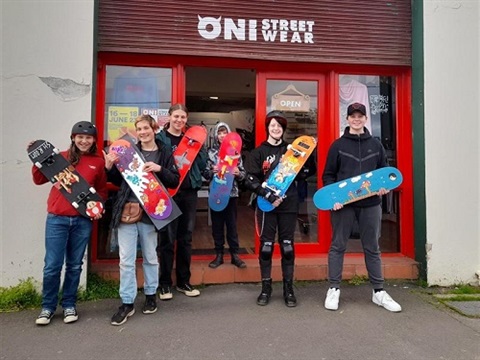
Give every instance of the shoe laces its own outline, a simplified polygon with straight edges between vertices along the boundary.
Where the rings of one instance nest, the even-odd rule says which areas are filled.
[[[67,308],[65,309],[64,310],[64,316],[67,316],[76,315],[76,311],[75,308]]]
[[[52,313],[51,311],[46,309],[42,309],[40,314],[39,317],[50,317]]]

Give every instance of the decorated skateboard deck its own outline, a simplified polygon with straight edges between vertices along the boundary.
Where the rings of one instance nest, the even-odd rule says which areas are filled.
[[[313,198],[314,203],[317,208],[321,210],[329,210],[333,209],[335,202],[344,205],[369,197],[376,195],[381,188],[388,190],[392,190],[399,186],[403,181],[403,177],[399,170],[393,167],[385,167],[347,179],[328,185],[316,191]]]
[[[96,215],[104,212],[104,201],[97,193],[94,187],[91,186],[60,153],[61,152],[49,142],[44,140],[37,140],[27,149],[28,155],[31,160],[44,176],[58,188],[61,193],[81,215],[88,218],[92,218]]]
[[[239,134],[235,132],[231,132],[226,135],[221,144],[219,151],[217,167],[218,167],[218,172],[214,174],[210,188],[208,202],[211,209],[215,211],[222,211],[228,204],[235,176],[233,172],[241,156],[242,140]]]
[[[170,196],[174,196],[178,191],[189,170],[205,141],[207,137],[207,131],[205,127],[201,126],[191,126],[185,133],[178,146],[175,150],[173,156],[180,175],[179,186],[175,189],[168,189]]]
[[[280,197],[284,197],[289,187],[309,157],[313,152],[316,146],[316,139],[311,136],[300,136],[294,140],[292,144],[289,145],[285,154],[266,180],[262,185],[262,187]],[[266,212],[273,210],[274,206],[269,201],[262,197],[258,197],[257,202],[259,209]]]
[[[117,168],[138,199],[144,210],[150,218],[157,229],[159,230],[167,225],[176,218],[181,215],[181,211],[169,195],[168,191],[158,179],[154,173],[143,171],[145,163],[143,156],[131,139],[127,135],[113,142],[110,146],[110,151],[116,152],[120,159],[114,164]]]

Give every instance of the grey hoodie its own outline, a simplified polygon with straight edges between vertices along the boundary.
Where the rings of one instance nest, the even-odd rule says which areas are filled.
[[[213,170],[213,166],[218,163],[218,157],[220,146],[217,135],[219,127],[225,127],[228,133],[232,132],[227,124],[223,122],[218,122],[215,126],[213,134],[214,134],[214,138],[212,146],[208,149],[208,153],[207,164],[205,169],[202,173],[203,177],[208,181],[212,180],[214,175]],[[241,156],[237,165],[240,173],[239,176],[235,177],[232,189],[229,197],[239,197],[238,181],[243,181],[246,175],[246,172],[243,166],[243,162]]]

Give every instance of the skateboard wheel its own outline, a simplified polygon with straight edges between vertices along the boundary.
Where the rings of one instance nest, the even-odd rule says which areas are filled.
[[[267,183],[265,182],[263,182],[261,186],[263,187],[261,188],[266,188],[267,187]]]
[[[288,150],[292,149],[292,145],[290,143],[287,147],[287,151]]]
[[[35,162],[35,166],[38,168],[42,168],[42,164],[39,162]]]
[[[89,188],[90,193],[95,194],[96,193],[96,189],[92,187]]]
[[[79,204],[77,202],[73,202],[72,205],[75,209],[78,209],[79,208]]]
[[[397,179],[397,175],[395,173],[391,173],[389,176],[389,178],[391,181],[395,181]]]

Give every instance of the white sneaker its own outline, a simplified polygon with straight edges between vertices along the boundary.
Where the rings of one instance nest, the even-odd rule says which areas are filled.
[[[327,293],[324,305],[326,309],[331,310],[337,310],[339,305],[340,291],[340,289],[330,288]]]
[[[387,310],[393,312],[399,312],[402,310],[400,305],[392,299],[392,297],[385,291],[383,290],[375,293],[373,290],[372,301],[372,302],[378,305],[383,307]]]

